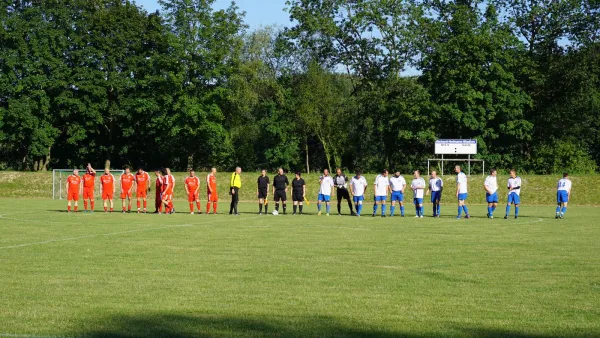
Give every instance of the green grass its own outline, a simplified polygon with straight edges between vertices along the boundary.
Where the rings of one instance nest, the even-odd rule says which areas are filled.
[[[486,207],[471,205],[471,220],[453,220],[455,206],[443,204],[441,219],[315,216],[316,206],[307,207],[312,216],[256,216],[254,204],[242,204],[242,217],[204,215],[66,214],[64,201],[0,199],[0,335],[123,337],[151,336],[156,337],[399,337],[463,336],[470,337],[559,337],[600,336],[600,290],[599,209],[587,206],[571,206],[564,220],[553,219],[554,207],[522,207],[520,219],[501,220],[503,207],[492,221],[484,218]],[[220,203],[221,212],[225,211],[227,203]],[[186,204],[176,204],[182,212]]]
[[[52,198],[52,172],[20,172],[0,171],[0,197],[19,198]],[[522,199],[523,203],[531,205],[549,205],[555,203],[556,195],[556,184],[560,176],[527,175],[522,177],[523,182]],[[572,202],[578,205],[600,205],[600,195],[594,185],[587,182],[600,180],[600,174],[591,176],[572,176],[573,185]],[[256,197],[256,180],[260,173],[245,172],[241,174],[243,184],[240,196],[243,201],[254,201]],[[485,202],[485,192],[483,188],[484,177],[480,175],[474,175],[469,178],[469,200],[481,203]],[[315,200],[319,189],[318,185],[319,175],[315,174],[303,175],[307,185],[307,197],[311,200]],[[447,201],[454,200],[456,183],[454,175],[447,175],[443,177],[446,188],[443,194],[443,199]],[[218,173],[218,186],[219,194],[222,199],[227,199],[230,173]],[[175,199],[186,200],[183,182],[187,174],[183,173],[174,173],[178,183],[175,193]],[[508,176],[501,176],[497,177],[500,185],[500,202],[505,202],[505,186]],[[372,185],[376,174],[366,174],[367,181],[370,185],[367,191],[367,199],[372,198]],[[201,185],[201,197],[205,199],[205,186]],[[412,175],[404,175],[409,185],[412,179]],[[207,173],[197,173],[203,180]],[[293,179],[294,174],[288,174],[289,180]],[[275,175],[269,174],[270,179]],[[407,196],[412,196],[410,191]]]

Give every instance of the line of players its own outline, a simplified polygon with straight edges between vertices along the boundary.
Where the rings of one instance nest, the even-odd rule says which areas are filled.
[[[368,183],[359,170],[351,180],[338,168],[333,178],[326,168],[319,180],[320,186],[317,205],[318,215],[322,215],[322,205],[325,204],[326,215],[330,215],[331,199],[337,194],[337,212],[341,215],[341,203],[345,198],[352,215],[361,216]],[[397,203],[400,208],[400,216],[405,216],[404,195],[407,183],[404,177],[398,171],[390,178],[386,169],[374,181],[374,200],[372,217],[376,217],[378,208],[381,207],[381,216],[385,218],[387,195],[391,196],[390,216],[394,216]],[[133,175],[127,167],[119,179],[121,191],[122,213],[131,212],[134,186],[136,189],[137,213],[147,213],[147,197],[150,190],[150,176],[141,168]],[[413,192],[413,202],[417,219],[424,217],[424,195],[430,195],[433,208],[433,217],[440,217],[441,209],[440,205],[444,184],[435,171],[431,172],[428,188],[419,170],[415,170],[410,187]],[[71,209],[71,202],[74,201],[74,212],[78,211],[79,190],[83,188],[84,212],[88,212],[88,200],[91,205],[90,212],[94,211],[94,192],[96,172],[89,163],[85,174],[80,178],[77,168],[67,179],[66,187],[69,213]],[[176,181],[169,168],[162,170],[156,170],[155,197],[155,213],[162,213],[164,205],[166,213],[174,213],[173,196]],[[278,173],[273,180],[272,191],[275,207],[273,214],[279,214],[279,203],[282,203],[283,213],[286,214],[287,192],[290,183],[282,168],[278,168]],[[456,197],[458,202],[457,219],[461,218],[463,211],[466,218],[471,218],[466,203],[468,195],[467,177],[462,171],[460,166],[456,166]],[[507,184],[508,192],[505,219],[509,217],[511,205],[515,206],[515,219],[519,216],[521,180],[516,174],[516,170],[512,169]],[[556,218],[563,218],[570,198],[572,185],[568,173],[564,173],[557,186],[557,199]],[[486,201],[488,205],[487,216],[491,219],[498,205],[498,186],[496,169],[492,169],[483,186],[486,192]],[[115,192],[116,181],[108,168],[100,178],[105,213],[114,211],[113,197]],[[293,207],[293,214],[303,214],[303,204],[306,200],[306,184],[298,171],[291,183]],[[196,176],[194,170],[190,171],[184,182],[191,214],[194,214],[194,202],[200,214],[201,208],[199,195],[200,178]],[[257,181],[257,195],[259,202],[259,214],[268,213],[268,201],[270,180],[263,169]],[[216,169],[212,168],[206,178],[207,196],[206,213],[209,213],[211,204],[216,215],[218,198],[216,176]]]

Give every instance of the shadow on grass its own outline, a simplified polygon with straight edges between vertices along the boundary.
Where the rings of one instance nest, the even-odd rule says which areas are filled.
[[[524,333],[502,329],[472,328],[450,325],[421,333],[398,332],[383,330],[374,326],[369,326],[359,323],[350,326],[330,317],[323,316],[315,317],[284,317],[276,316],[259,318],[255,317],[223,317],[195,315],[160,315],[146,314],[137,316],[111,317],[104,321],[98,322],[92,327],[100,327],[96,330],[75,332],[73,336],[86,337],[173,337],[177,338],[200,337],[327,337],[354,338],[371,337],[376,338],[409,337],[419,338],[426,337],[482,337],[491,338],[502,337],[535,338],[565,337],[569,338],[598,336],[600,332],[558,333],[552,335]]]

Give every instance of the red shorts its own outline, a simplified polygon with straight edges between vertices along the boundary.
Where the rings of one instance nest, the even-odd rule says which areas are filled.
[[[78,201],[79,199],[79,191],[68,191],[67,196],[67,200],[70,201]]]
[[[137,198],[147,198],[147,189],[143,189],[145,190],[137,190],[136,193]]]
[[[218,194],[216,193],[211,193],[213,194],[208,194],[208,202],[218,202]]]
[[[113,199],[113,195],[114,195],[113,191],[103,191],[102,195],[102,199],[105,200],[111,200]]]
[[[196,192],[192,192],[188,194],[188,202],[192,202],[200,200],[199,199],[199,193]]]
[[[129,192],[122,192],[121,195],[121,199],[125,199],[127,198],[131,199],[132,198],[132,194],[130,190]]]
[[[83,199],[85,200],[90,199],[94,199],[94,188],[84,188],[83,193]]]

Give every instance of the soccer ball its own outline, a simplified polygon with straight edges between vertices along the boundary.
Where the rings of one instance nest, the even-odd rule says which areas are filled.
[[[274,215],[278,215],[279,214],[277,210],[275,210],[271,213]]]

